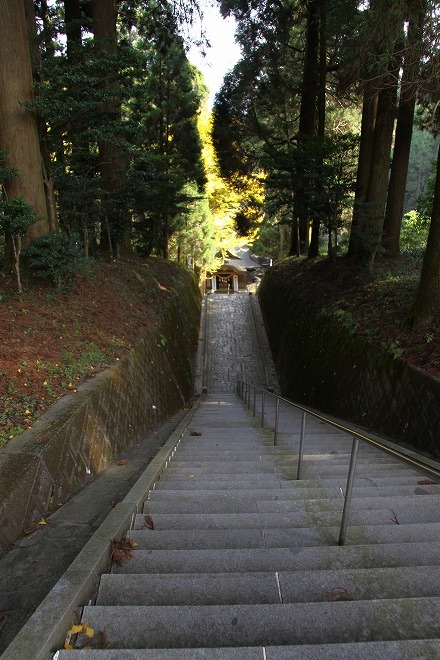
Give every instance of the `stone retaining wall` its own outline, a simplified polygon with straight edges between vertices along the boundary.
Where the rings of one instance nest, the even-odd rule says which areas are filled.
[[[67,501],[72,494],[117,460],[122,453],[142,440],[156,427],[188,404],[193,392],[193,376],[200,312],[200,295],[193,274],[182,270],[181,277],[162,312],[162,322],[156,333],[148,335],[119,363],[80,387],[77,393],[65,397],[57,403],[28,431],[17,437],[0,451],[0,551],[7,550],[27,527]]]
[[[269,338],[279,374],[281,389],[285,397],[361,426],[372,432],[387,436],[402,445],[413,447],[436,458],[440,458],[440,381],[417,369],[409,367],[383,351],[362,341],[339,326],[331,319],[311,310],[295,299],[295,290],[283,282],[281,272],[270,272],[265,277],[259,291],[260,304],[266,321]]]

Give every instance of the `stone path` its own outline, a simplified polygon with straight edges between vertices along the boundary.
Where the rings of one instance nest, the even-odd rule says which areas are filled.
[[[276,391],[279,390],[275,370],[267,341],[257,297],[242,293],[229,295],[221,294],[206,296],[204,314],[206,349],[202,355],[202,347],[199,355],[196,385],[196,391],[202,392],[202,373],[204,369],[204,388],[210,392],[219,392],[234,391],[238,379],[245,380]]]

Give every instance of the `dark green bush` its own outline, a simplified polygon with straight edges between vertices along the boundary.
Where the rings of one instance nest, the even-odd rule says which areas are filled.
[[[51,281],[58,288],[65,288],[78,272],[83,268],[85,261],[81,242],[76,235],[69,235],[63,232],[55,232],[40,237],[34,240],[23,252],[34,275],[37,277]]]

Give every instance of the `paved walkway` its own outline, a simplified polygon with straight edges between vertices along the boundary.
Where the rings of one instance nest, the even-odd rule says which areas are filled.
[[[196,391],[202,392],[202,380],[205,389],[209,392],[221,392],[234,391],[238,380],[245,380],[269,389],[279,390],[275,368],[273,363],[257,298],[246,293],[238,294],[213,294],[205,297],[202,324],[204,340],[207,344],[200,347],[196,382]]]

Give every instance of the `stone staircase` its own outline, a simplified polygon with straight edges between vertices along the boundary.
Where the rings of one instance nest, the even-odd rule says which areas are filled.
[[[307,421],[307,437],[302,480],[296,481],[297,452],[301,417],[292,409],[284,411],[277,446],[273,447],[273,436],[232,392],[211,393],[204,398],[172,459],[146,501],[142,513],[136,515],[127,537],[137,544],[132,555],[101,578],[95,602],[82,610],[81,620],[96,631],[93,641],[82,635],[70,642],[95,648],[58,651],[56,659],[162,660],[171,659],[253,660],[391,658],[440,658],[440,486],[394,459],[367,445],[360,449],[345,547],[337,546],[352,439],[313,419]]]

